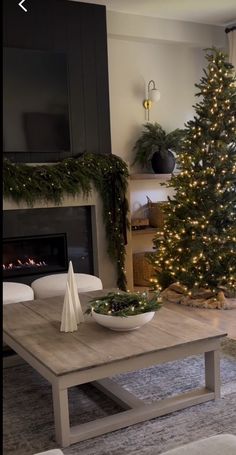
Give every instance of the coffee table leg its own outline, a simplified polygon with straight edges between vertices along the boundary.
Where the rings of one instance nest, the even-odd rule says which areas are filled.
[[[70,445],[70,429],[69,414],[68,393],[68,389],[60,390],[58,383],[52,385],[53,402],[54,414],[55,429],[56,441],[61,447],[66,447]]]
[[[215,395],[215,399],[221,398],[220,397],[220,351],[218,350],[213,350],[215,351],[205,352],[205,380],[206,386],[209,390],[214,391]]]

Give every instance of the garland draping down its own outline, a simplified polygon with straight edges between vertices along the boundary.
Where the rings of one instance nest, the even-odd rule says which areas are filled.
[[[117,274],[117,284],[120,289],[126,290],[125,259],[126,229],[129,228],[128,213],[128,202],[126,196],[129,175],[126,163],[120,158],[115,155],[104,155],[98,154],[86,153],[76,158],[69,158],[54,164],[33,166],[25,164],[12,163],[8,160],[4,160],[3,176],[3,191],[4,197],[10,197],[18,203],[24,199],[31,208],[37,200],[52,201],[58,206],[65,194],[75,196],[82,193],[87,198],[92,189],[92,183],[101,196],[103,203],[103,216],[106,232],[108,245],[107,250],[110,257],[116,264]]]

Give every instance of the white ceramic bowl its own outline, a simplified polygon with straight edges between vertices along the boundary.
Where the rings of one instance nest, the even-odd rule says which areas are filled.
[[[155,312],[148,312],[132,316],[125,317],[105,315],[97,313],[92,309],[92,316],[97,323],[112,330],[119,331],[128,331],[137,329],[152,320],[153,316],[154,316]]]

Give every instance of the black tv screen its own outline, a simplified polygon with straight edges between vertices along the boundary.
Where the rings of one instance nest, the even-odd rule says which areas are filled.
[[[70,146],[67,71],[67,63],[65,54],[59,53],[25,49],[5,48],[3,58],[4,56],[3,97],[3,126],[4,152],[69,152]]]

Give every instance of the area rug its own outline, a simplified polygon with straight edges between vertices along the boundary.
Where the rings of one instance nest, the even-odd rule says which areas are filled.
[[[222,399],[202,404],[110,433],[105,435],[75,444],[63,450],[64,455],[157,455],[171,448],[205,437],[221,433],[227,433],[236,434],[236,341],[225,339],[222,344],[221,361]],[[54,430],[51,388],[48,382],[26,364],[3,369],[3,405],[4,409],[3,440],[4,455],[32,455],[38,452],[58,447],[54,439]],[[181,361],[172,362],[131,373],[119,375],[112,378],[130,391],[149,402],[199,387],[204,384],[204,365],[202,356],[194,356]],[[71,418],[71,424],[88,421],[120,411],[119,407],[91,386],[86,385],[70,389],[69,394]]]

